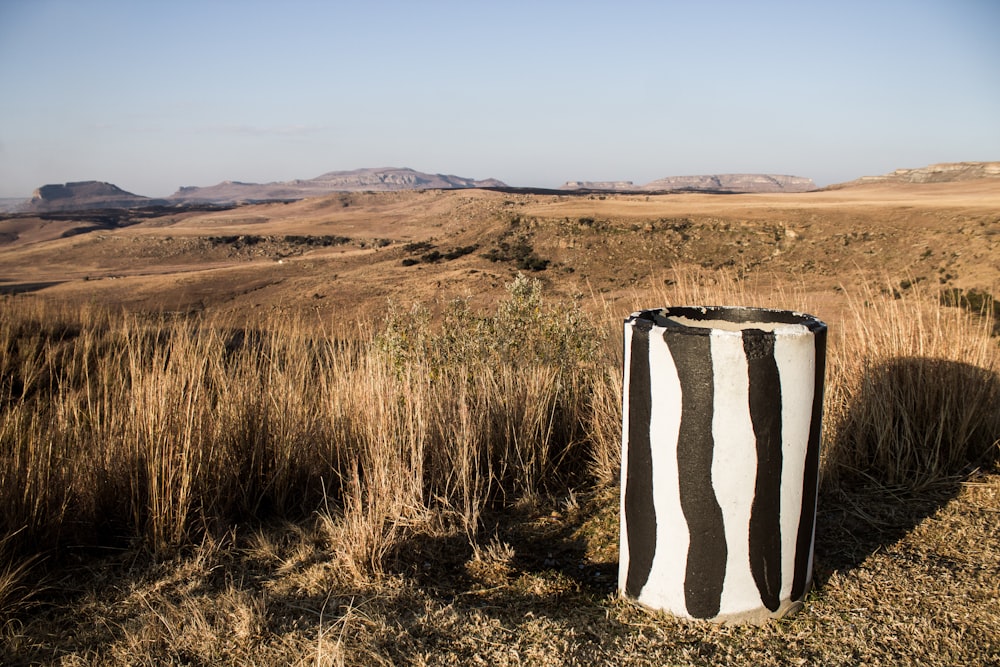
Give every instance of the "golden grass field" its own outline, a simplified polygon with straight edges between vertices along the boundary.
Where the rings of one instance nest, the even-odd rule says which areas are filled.
[[[0,222],[0,412],[0,662],[7,664],[941,664],[1000,664],[1000,473],[1000,353],[993,296],[1000,288],[1000,181],[874,186],[785,195],[550,195],[473,191],[355,194],[210,212],[179,212],[97,230],[100,220],[9,218]],[[621,321],[637,308],[681,304],[755,305],[809,311],[830,324],[815,587],[803,612],[761,628],[675,621],[616,598]]]

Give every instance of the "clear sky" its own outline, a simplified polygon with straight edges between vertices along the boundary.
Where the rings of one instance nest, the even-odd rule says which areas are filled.
[[[567,180],[631,180],[639,185],[664,176],[759,171],[810,177],[822,185],[938,162],[1000,159],[1000,0],[726,1],[545,1],[276,1],[0,0],[0,197],[27,196],[41,184],[83,180],[108,181],[136,194],[164,197],[183,185],[211,185],[224,180],[263,182],[315,177],[327,171],[392,166],[478,178],[494,177],[516,186],[557,187]]]

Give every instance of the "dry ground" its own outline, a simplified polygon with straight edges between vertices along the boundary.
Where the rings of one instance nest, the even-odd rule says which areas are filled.
[[[739,665],[1000,664],[1000,473],[994,469],[913,495],[859,488],[829,490],[821,497],[816,552],[817,585],[803,613],[763,628],[684,623],[651,613],[614,598],[617,563],[617,489],[610,487],[524,503],[502,517],[487,517],[477,544],[443,531],[410,540],[387,557],[382,572],[360,577],[341,568],[328,518],[320,514],[299,523],[247,525],[161,563],[139,550],[73,554],[43,581],[46,589],[0,633],[0,662],[7,664],[735,664]],[[582,304],[614,323],[636,308],[661,305],[674,281],[692,281],[686,292],[719,294],[737,277],[753,282],[768,306],[807,309],[826,320],[835,334],[861,282],[904,293],[952,288],[1000,293],[1000,184],[995,180],[953,184],[866,186],[805,194],[751,195],[564,196],[472,191],[358,194],[205,213],[179,213],[118,228],[63,235],[87,221],[0,220],[0,289],[25,292],[6,299],[88,300],[145,311],[212,311],[246,317],[261,311],[317,312],[350,328],[358,321],[378,321],[388,302],[440,304],[458,295],[488,305],[532,258],[549,262],[536,276],[545,281],[548,297],[583,295]],[[322,246],[321,237],[346,237],[348,241]]]
[[[522,508],[496,523],[493,537],[474,550],[459,536],[416,539],[402,546],[379,578],[364,583],[338,569],[322,520],[275,525],[228,535],[168,562],[151,563],[129,553],[80,564],[82,569],[48,582],[60,592],[8,630],[6,649],[0,652],[4,664],[103,664],[614,665],[933,665],[1000,665],[1000,538],[996,529],[1000,503],[1000,476],[994,473],[918,498],[901,499],[873,492],[821,497],[816,554],[817,585],[803,611],[790,619],[763,627],[719,626],[678,621],[615,598],[617,503],[615,490]]]

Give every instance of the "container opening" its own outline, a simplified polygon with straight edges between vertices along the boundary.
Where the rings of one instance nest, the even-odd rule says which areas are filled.
[[[793,311],[746,307],[705,306],[701,307],[680,306],[644,310],[632,314],[630,320],[637,323],[641,321],[661,327],[684,330],[690,333],[706,335],[713,331],[727,331],[736,333],[757,331],[766,334],[774,333],[815,332],[826,329],[826,325],[811,315]]]
[[[786,328],[792,325],[783,322],[769,321],[747,321],[741,322],[718,319],[695,319],[680,315],[663,318],[668,322],[675,323],[682,326],[739,332],[749,329],[761,330],[767,332],[772,332],[779,328]]]

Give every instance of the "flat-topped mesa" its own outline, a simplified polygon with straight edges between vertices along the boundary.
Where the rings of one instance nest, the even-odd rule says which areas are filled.
[[[51,202],[58,199],[66,199],[74,197],[81,198],[112,197],[121,197],[128,198],[137,196],[109,183],[96,181],[81,181],[62,184],[46,184],[36,189],[32,196],[32,202]]]
[[[167,203],[163,200],[157,200],[133,194],[109,183],[97,181],[80,181],[61,184],[49,184],[41,186],[34,191],[32,197],[24,206],[24,210],[31,212],[46,212],[101,208],[133,208]]]

